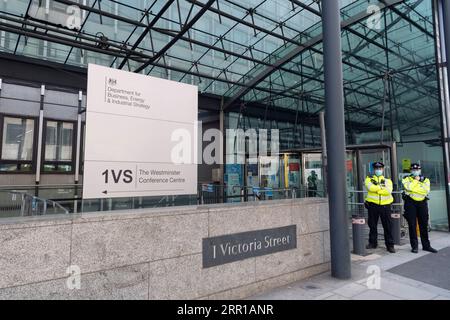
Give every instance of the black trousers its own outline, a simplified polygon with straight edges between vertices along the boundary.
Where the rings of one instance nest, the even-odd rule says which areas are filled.
[[[394,241],[392,233],[391,212],[391,205],[387,205],[383,206],[372,203],[368,203],[368,225],[370,229],[369,236],[369,243],[374,246],[378,246],[378,233],[377,229],[379,218],[381,218],[382,225],[384,230],[384,235],[385,243],[386,247],[394,247]]]
[[[308,197],[316,197],[317,195],[317,187],[309,187],[308,190]]]
[[[411,199],[406,199],[404,205],[404,211],[405,209],[404,217],[407,219],[408,223],[409,234],[411,246],[413,248],[418,248],[418,241],[416,229],[416,221],[418,222],[422,247],[425,248],[430,248],[430,243],[428,233],[428,224],[429,220],[428,209],[428,205],[427,201],[415,201]]]

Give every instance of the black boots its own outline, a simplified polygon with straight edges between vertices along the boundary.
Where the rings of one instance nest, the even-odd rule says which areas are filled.
[[[439,251],[431,247],[425,247],[427,248],[423,248],[423,250],[429,252],[433,253],[437,253]],[[418,251],[418,248],[412,248],[411,252],[414,253],[416,253],[417,255]]]
[[[435,249],[430,246],[431,247],[423,248],[424,251],[427,251],[432,253],[436,253],[439,251]]]
[[[387,246],[387,251],[391,253],[395,253],[396,252],[394,248],[394,246]],[[374,245],[369,243],[369,244],[366,245],[366,249],[376,249],[377,247],[377,245]]]

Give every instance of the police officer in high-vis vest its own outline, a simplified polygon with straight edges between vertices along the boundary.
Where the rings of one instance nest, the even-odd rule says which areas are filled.
[[[377,248],[378,233],[377,231],[378,221],[380,217],[384,230],[384,237],[387,250],[391,253],[395,253],[394,245],[394,241],[392,233],[391,220],[391,205],[394,200],[392,194],[393,188],[393,184],[391,180],[384,177],[384,164],[380,162],[373,163],[374,175],[372,176],[368,176],[365,181],[365,186],[368,193],[365,200],[368,211],[368,224],[370,229],[369,238],[369,244],[365,247],[368,249],[373,249]]]
[[[405,212],[404,215],[408,222],[409,233],[410,241],[413,253],[418,253],[418,241],[416,227],[416,221],[418,222],[422,246],[424,251],[428,251],[434,253],[438,251],[431,247],[428,235],[428,223],[429,219],[428,212],[428,196],[430,192],[430,180],[422,175],[420,164],[411,164],[411,175],[406,177],[402,181],[404,191],[403,195]]]

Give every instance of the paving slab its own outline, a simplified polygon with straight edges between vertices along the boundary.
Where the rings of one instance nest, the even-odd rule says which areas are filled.
[[[428,254],[424,256],[394,267],[388,270],[389,272],[393,273],[422,282],[430,284],[445,289],[450,290],[450,247],[442,249],[436,254]]]
[[[310,300],[342,300],[346,299],[357,300],[450,300],[450,288],[443,287],[442,283],[450,280],[450,261],[447,257],[450,253],[450,233],[440,232],[431,232],[430,237],[433,246],[440,250],[439,254],[435,255],[422,251],[417,254],[411,254],[409,243],[396,247],[398,253],[389,255],[384,248],[373,249],[370,254],[363,257],[352,255],[352,278],[347,280],[339,280],[331,277],[331,273],[327,272],[271,291],[262,293],[255,297],[250,297],[249,299],[256,298],[262,300],[269,299]],[[430,283],[423,277],[408,277],[404,275],[391,272],[393,269],[406,270],[411,263],[414,267],[415,274],[419,271],[418,267],[424,268],[430,273],[435,273],[436,282]],[[369,288],[367,284],[374,275],[374,266],[379,268],[380,288],[376,289]]]
[[[400,300],[400,298],[394,296],[384,292],[383,291],[374,289],[375,290],[368,290],[362,293],[357,295],[352,298],[354,300]]]

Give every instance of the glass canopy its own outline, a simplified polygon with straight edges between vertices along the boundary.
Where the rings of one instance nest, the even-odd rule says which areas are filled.
[[[269,106],[278,110],[315,116],[324,106],[321,6],[318,0],[104,0],[0,0],[0,51],[82,67],[94,63],[198,85],[199,91],[225,97],[224,109],[242,108],[250,104]],[[391,126],[391,133],[403,136],[429,133],[439,135],[441,122],[437,121],[440,112],[435,60],[436,56],[432,0],[405,1],[399,0],[341,0],[342,30],[346,114],[350,129],[361,131],[372,131]],[[417,123],[422,125],[419,133]]]

